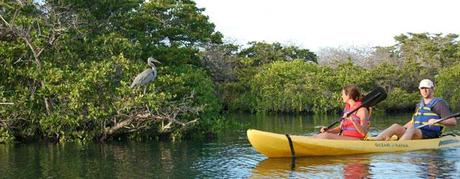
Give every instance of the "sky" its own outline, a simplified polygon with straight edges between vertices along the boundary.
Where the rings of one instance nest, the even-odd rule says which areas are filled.
[[[447,34],[451,33],[460,34],[460,0],[454,0],[195,0],[199,8],[206,8],[204,12],[216,26],[216,30],[224,34],[225,41],[243,45],[250,41],[278,42],[288,45],[294,45],[314,51],[329,47],[336,48],[386,46],[395,45],[394,37],[401,34],[426,32]]]

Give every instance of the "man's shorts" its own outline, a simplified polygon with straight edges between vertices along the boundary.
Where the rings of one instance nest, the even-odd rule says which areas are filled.
[[[429,130],[425,129],[421,129],[422,134],[423,138],[423,139],[427,139],[438,138],[440,137],[441,133],[440,131]]]

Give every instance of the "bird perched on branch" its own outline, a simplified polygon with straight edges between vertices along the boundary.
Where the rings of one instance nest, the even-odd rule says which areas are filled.
[[[161,64],[160,62],[152,57],[149,57],[147,60],[148,65],[152,67],[149,69],[144,70],[144,71],[136,76],[130,87],[131,88],[133,88],[139,86],[144,86],[144,94],[147,86],[146,85],[151,82],[156,78],[157,74],[157,72],[156,67],[154,63],[158,63]]]

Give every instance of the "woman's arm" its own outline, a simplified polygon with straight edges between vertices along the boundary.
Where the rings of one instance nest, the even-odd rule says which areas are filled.
[[[340,126],[337,126],[337,127],[329,129],[326,131],[324,131],[325,127],[323,129],[322,127],[321,133],[325,132],[329,133],[338,134],[340,131]]]

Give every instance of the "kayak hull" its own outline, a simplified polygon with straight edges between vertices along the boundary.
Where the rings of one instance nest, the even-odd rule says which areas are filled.
[[[412,151],[416,150],[437,149],[456,147],[460,147],[460,136],[445,136],[440,138],[419,140],[393,141],[375,141],[353,140],[342,140],[320,139],[316,139],[309,136],[288,135],[291,139],[295,157],[314,156],[326,156],[347,155],[373,153],[398,152]],[[285,134],[279,134],[252,129],[248,129],[247,132],[248,140],[257,152],[261,153],[270,158],[285,157],[291,157],[292,155],[291,149],[288,138]]]

